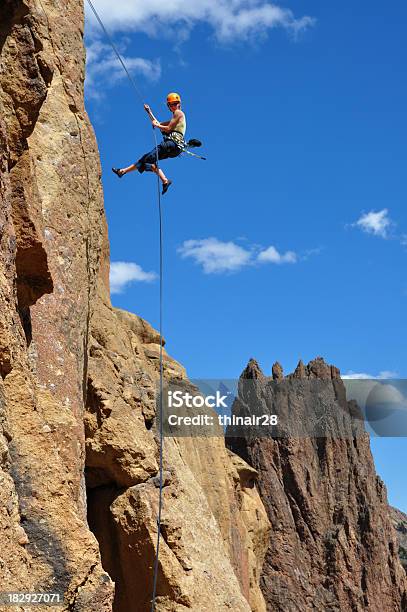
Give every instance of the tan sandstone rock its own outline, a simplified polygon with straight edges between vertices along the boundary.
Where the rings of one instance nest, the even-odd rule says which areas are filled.
[[[138,317],[110,307],[106,293],[101,290],[92,313],[86,424],[87,476],[90,525],[100,543],[103,565],[116,582],[115,610],[134,612],[148,610],[152,589],[153,568],[157,534],[158,490],[157,486],[158,450],[155,423],[159,368],[159,335]],[[208,610],[265,611],[265,603],[259,587],[261,567],[266,549],[264,544],[269,524],[255,485],[255,471],[226,449],[223,437],[189,438],[165,438],[164,449],[165,487],[157,610]],[[164,377],[189,387],[184,368],[168,356],[164,350]]]
[[[51,590],[65,593],[66,603],[73,610],[111,610],[113,584],[101,565],[97,541],[87,526],[83,470],[84,466],[83,383],[86,366],[89,308],[105,232],[96,142],[83,106],[84,51],[83,46],[83,6],[72,0],[62,3],[46,0],[4,0],[0,7],[1,56],[0,73],[1,192],[0,209],[1,233],[0,290],[2,306],[0,315],[1,409],[3,427],[1,477],[1,500],[8,511],[1,513],[0,578],[2,590]]]

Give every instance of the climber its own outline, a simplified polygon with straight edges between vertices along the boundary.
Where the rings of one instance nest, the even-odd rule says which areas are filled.
[[[169,121],[159,122],[153,114],[149,105],[145,104],[144,107],[151,120],[153,127],[160,129],[163,136],[163,141],[157,147],[159,160],[177,157],[182,153],[185,146],[184,138],[186,130],[186,118],[184,113],[181,109],[181,96],[177,93],[169,93],[167,97],[167,106],[174,115]],[[157,158],[157,152],[155,148],[150,152],[145,154],[135,163],[125,168],[112,168],[112,171],[120,178],[131,171],[138,170],[141,174],[145,171],[149,171],[157,173],[163,184],[162,193],[165,194],[172,182],[166,177],[161,168],[157,168],[156,162]]]

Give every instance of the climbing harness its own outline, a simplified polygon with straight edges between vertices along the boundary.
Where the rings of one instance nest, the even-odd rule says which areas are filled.
[[[161,132],[163,136],[164,141],[169,140],[173,141],[179,148],[183,148],[187,145],[186,144],[182,133],[177,131],[173,131],[168,133],[164,132]]]
[[[185,154],[184,153],[202,160],[206,160],[206,157],[201,156],[188,150],[191,148],[199,147],[203,144],[199,140],[195,139],[190,139],[187,143],[184,139],[182,133],[175,131],[168,133],[162,132],[164,142],[169,140],[175,143],[181,151],[181,154]]]
[[[192,148],[201,146],[201,142],[196,139],[192,139],[187,142],[186,143],[181,132],[173,131],[169,133],[162,132],[164,142],[169,140],[175,143],[181,151],[181,154],[187,154],[202,160],[206,160],[206,157],[201,156],[196,154],[189,151],[189,148]]]
[[[163,229],[161,199],[160,184],[160,179],[157,171],[157,191],[158,205],[159,227],[159,333],[160,346],[159,357],[159,375],[160,379],[159,384],[160,391],[159,392],[159,500],[157,518],[157,540],[153,574],[153,589],[151,603],[151,612],[155,612],[156,602],[158,573],[162,515],[163,499],[163,448],[164,444],[163,425]],[[143,97],[136,83],[127,68],[111,37],[105,27],[91,0],[87,1],[105,36],[117,57],[127,76],[143,105]],[[154,139],[156,155],[156,163],[157,169],[159,168],[158,145],[155,129],[153,128]]]

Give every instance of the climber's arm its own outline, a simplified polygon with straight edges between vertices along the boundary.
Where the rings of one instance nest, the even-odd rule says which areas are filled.
[[[182,111],[178,110],[176,110],[173,117],[170,121],[163,122],[161,123],[157,121],[158,120],[153,121],[153,126],[157,128],[164,132],[170,133],[170,132],[174,131],[180,120],[182,116]]]
[[[157,122],[157,120],[148,104],[144,104],[144,108],[149,116],[149,117],[153,124],[155,123],[153,122]]]

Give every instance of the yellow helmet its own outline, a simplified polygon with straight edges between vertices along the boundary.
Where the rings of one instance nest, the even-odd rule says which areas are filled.
[[[175,102],[177,102],[181,103],[181,98],[179,94],[175,92],[172,92],[168,94],[167,99],[167,104]]]

